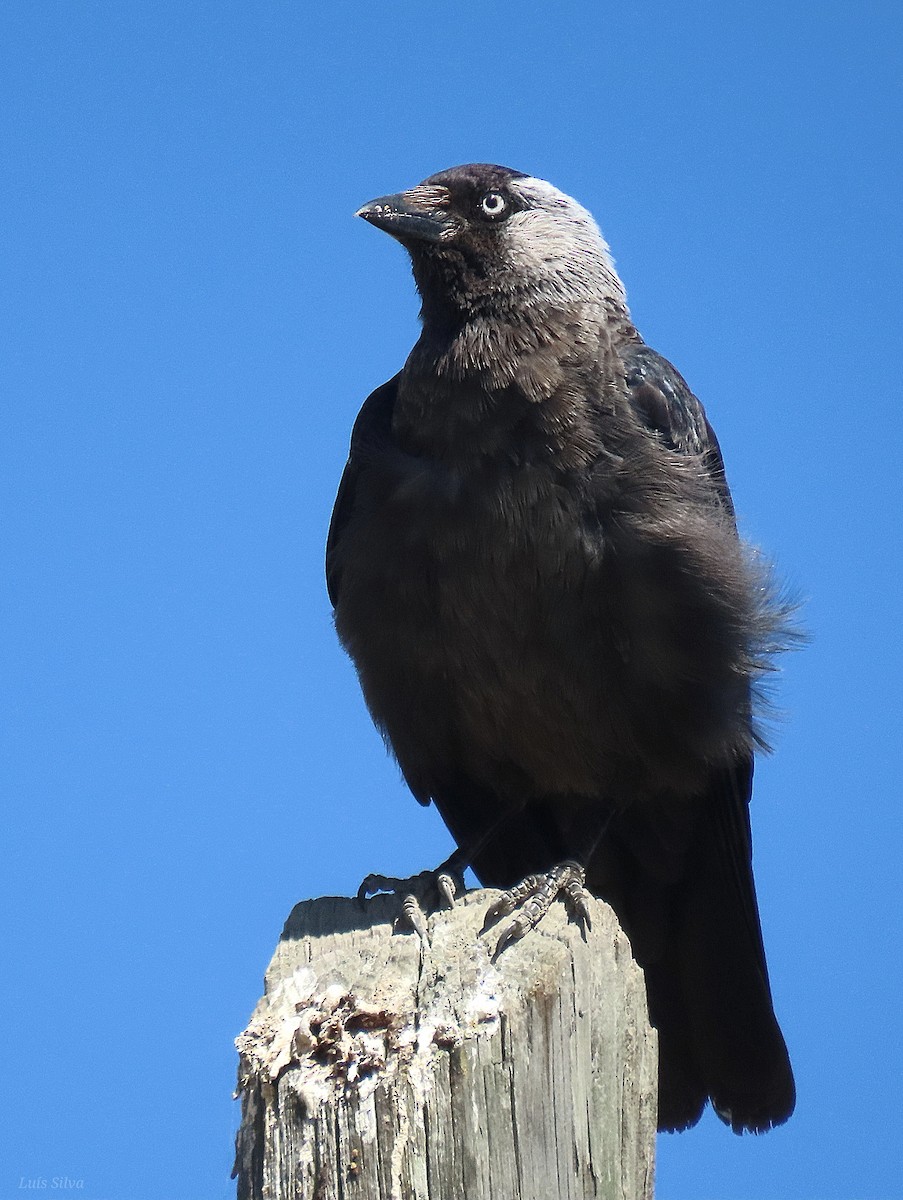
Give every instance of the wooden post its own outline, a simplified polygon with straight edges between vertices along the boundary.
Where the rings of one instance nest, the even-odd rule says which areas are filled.
[[[239,1039],[242,1116],[235,1167],[240,1200],[648,1200],[652,1194],[656,1108],[656,1040],[647,1020],[643,979],[611,909],[596,900],[587,938],[556,903],[537,929],[490,961],[499,928],[480,936],[484,914],[498,893],[475,890],[429,920],[430,944],[424,945],[413,931],[392,929],[401,904],[395,896],[376,896],[363,909],[353,899],[325,898],[299,903],[290,915],[266,976],[265,994]]]

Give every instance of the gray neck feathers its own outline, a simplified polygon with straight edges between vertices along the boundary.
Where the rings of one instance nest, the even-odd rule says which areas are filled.
[[[414,374],[475,383],[489,394],[516,384],[528,399],[540,402],[559,387],[566,368],[598,360],[601,339],[608,341],[620,329],[632,331],[625,293],[608,247],[591,215],[573,200],[544,181],[526,177],[511,185],[528,207],[512,215],[499,231],[494,262],[484,264],[485,273],[468,275],[463,261],[456,293],[458,320],[449,321],[434,317],[429,293],[436,287],[438,273],[418,284],[424,297],[424,329],[404,371],[409,378]]]

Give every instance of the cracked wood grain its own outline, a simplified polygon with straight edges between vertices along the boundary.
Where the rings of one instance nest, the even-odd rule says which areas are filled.
[[[238,1043],[242,1120],[235,1157],[239,1200],[647,1200],[652,1196],[656,1109],[656,1041],[647,1019],[643,979],[611,909],[593,900],[591,930],[584,936],[557,904],[536,930],[492,962],[493,935],[480,936],[484,913],[498,894],[476,890],[429,919],[429,945],[409,931],[392,931],[401,903],[395,896],[374,896],[363,909],[350,898],[325,898],[299,903],[291,913],[266,975],[265,992]]]

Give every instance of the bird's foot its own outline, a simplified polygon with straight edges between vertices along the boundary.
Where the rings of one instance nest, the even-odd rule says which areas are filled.
[[[427,870],[405,879],[377,874],[368,875],[362,882],[357,894],[358,901],[363,905],[368,896],[381,892],[389,892],[403,895],[402,912],[405,923],[415,930],[423,943],[428,941],[426,914],[441,908],[453,908],[456,896],[465,890],[463,872],[457,860],[458,855],[453,855],[435,870]]]
[[[570,860],[560,864],[545,874],[532,874],[506,892],[487,910],[482,932],[485,932],[505,916],[517,913],[501,932],[492,957],[496,959],[507,946],[520,939],[538,925],[557,897],[562,897],[570,913],[586,931],[591,927],[589,895],[585,887],[585,871],[577,862]]]

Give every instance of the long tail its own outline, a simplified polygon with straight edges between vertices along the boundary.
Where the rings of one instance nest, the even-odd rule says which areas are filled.
[[[651,1021],[659,1031],[660,1056],[659,1128],[670,1130],[684,1129],[696,1122],[709,1099],[717,1115],[736,1132],[763,1132],[788,1119],[795,1106],[795,1086],[786,1046],[774,1014],[754,887],[748,805],[752,776],[752,762],[719,774],[695,811],[675,877],[650,885],[648,876],[625,894],[622,918],[629,934],[636,932],[634,950],[645,969]],[[649,840],[640,836],[645,858]]]

